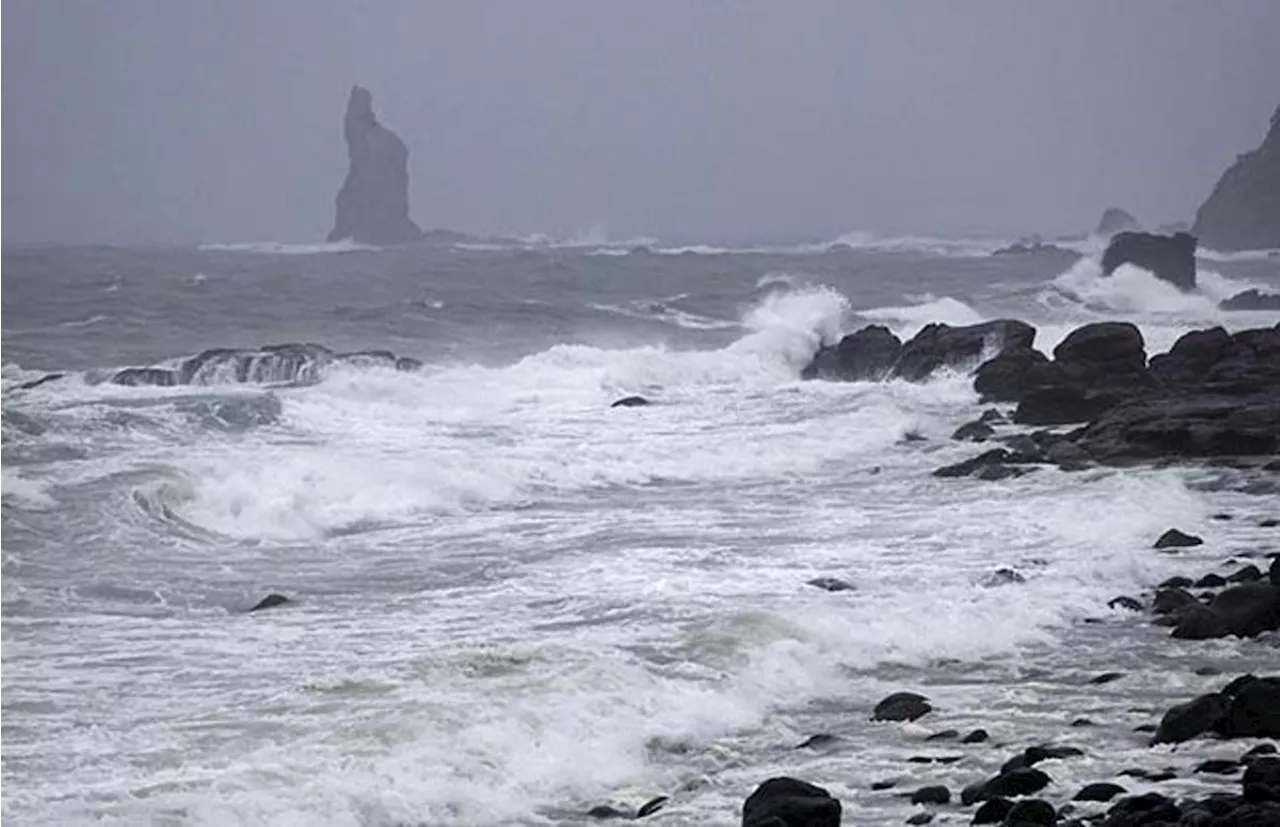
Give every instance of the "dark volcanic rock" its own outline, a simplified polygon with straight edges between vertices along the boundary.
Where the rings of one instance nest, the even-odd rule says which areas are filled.
[[[1027,473],[1029,469],[1011,467],[1008,463],[1022,463],[1036,460],[1020,454],[1001,449],[993,449],[970,459],[952,465],[939,468],[933,472],[933,476],[947,478],[971,476],[986,480],[996,480]]]
[[[1051,381],[1048,358],[1038,351],[1029,347],[1008,348],[980,365],[975,372],[974,387],[985,402],[1019,401],[1031,390],[1047,381]]]
[[[950,802],[951,796],[949,789],[943,785],[936,785],[934,786],[928,786],[917,789],[912,795],[910,800],[914,804],[946,804]]]
[[[1122,232],[1113,236],[1102,257],[1102,268],[1105,275],[1110,275],[1119,267],[1125,264],[1131,264],[1149,271],[1158,278],[1174,285],[1185,291],[1193,290],[1196,286],[1195,252],[1197,244],[1196,236],[1181,232],[1168,236],[1137,232]]]
[[[287,596],[276,593],[269,594],[247,611],[254,612],[271,608],[287,604],[292,602]]]
[[[643,804],[637,811],[635,818],[640,819],[657,812],[663,808],[669,799],[669,796],[657,796]]]
[[[1125,595],[1121,595],[1107,602],[1108,607],[1114,609],[1122,609],[1137,612],[1143,611],[1144,607],[1142,603],[1136,599]]]
[[[1157,549],[1191,547],[1202,545],[1204,540],[1197,536],[1184,533],[1176,528],[1170,528],[1157,539],[1153,547]]]
[[[1140,224],[1134,216],[1125,210],[1115,207],[1109,207],[1103,212],[1094,234],[1100,236],[1110,236],[1118,232],[1140,230]]]
[[[1235,163],[1224,172],[1210,195],[1197,212],[1193,232],[1201,238],[1206,246],[1219,250],[1264,249],[1280,247],[1280,106],[1271,117],[1269,129],[1260,147],[1238,157]]]
[[[1263,311],[1280,310],[1280,293],[1265,293],[1257,289],[1250,289],[1236,294],[1220,302],[1218,306],[1221,310],[1232,311]]]
[[[1103,822],[1104,827],[1156,827],[1179,824],[1181,813],[1176,803],[1157,793],[1149,793],[1142,795],[1123,798],[1109,809]]]
[[[746,800],[743,808],[742,827],[840,827],[842,809],[839,800],[831,796],[827,790],[797,779],[786,777],[778,777],[764,781]]]
[[[989,736],[986,730],[982,729],[975,729],[964,737],[960,742],[966,744],[981,743],[987,741]]]
[[[1280,393],[1270,392],[1244,397],[1228,396],[1214,393],[1164,396],[1123,402],[1098,416],[1078,438],[1077,444],[1095,458],[1105,462],[1167,458],[1268,455],[1280,452]]]
[[[1215,729],[1225,715],[1226,707],[1222,696],[1218,694],[1201,695],[1191,701],[1171,707],[1162,718],[1154,737],[1153,743],[1179,743]]]
[[[1123,787],[1113,783],[1105,782],[1099,782],[1086,785],[1074,796],[1073,800],[1084,801],[1108,801],[1117,796],[1126,794],[1127,790]]]
[[[408,192],[408,150],[399,137],[378,122],[373,111],[371,92],[355,85],[351,91],[345,116],[344,131],[350,165],[346,179],[336,198],[336,223],[328,238],[330,242],[348,239],[367,244],[394,244],[420,240],[422,233],[409,217]]]
[[[1051,827],[1057,823],[1057,814],[1052,805],[1045,801],[1037,799],[1024,799],[1014,803],[1005,817],[1005,824],[1011,827]]]
[[[1154,356],[1150,361],[1150,369],[1160,380],[1168,384],[1192,384],[1202,379],[1209,369],[1226,355],[1232,344],[1232,338],[1222,326],[1207,329],[1192,331],[1180,337],[1166,354]]]
[[[1013,806],[1013,802],[1009,799],[1000,797],[987,800],[975,811],[971,824],[976,825],[1000,823],[1004,821],[1008,813]]]
[[[627,396],[619,399],[610,404],[610,408],[627,407],[637,407],[648,406],[653,403],[649,400],[640,396]]]
[[[995,432],[991,426],[980,421],[972,421],[962,425],[954,431],[951,437],[953,440],[982,442],[993,436]]]
[[[1200,640],[1221,638],[1230,634],[1231,630],[1228,624],[1219,614],[1202,605],[1196,604],[1188,607],[1185,611],[1180,614],[1180,618],[1172,634],[1174,638],[1190,640]]]
[[[902,348],[900,340],[884,326],[872,325],[845,336],[836,345],[820,349],[801,373],[803,379],[823,379],[847,381],[879,381],[888,375]]]
[[[969,797],[974,801],[980,801],[998,797],[1012,797],[1029,795],[1042,789],[1050,783],[1050,777],[1043,772],[1034,768],[1024,767],[1003,772],[980,785],[976,790],[970,791]]]
[[[913,721],[931,711],[932,707],[924,696],[909,692],[897,692],[886,697],[877,704],[873,711],[872,720],[879,721]]]
[[[1219,723],[1218,732],[1225,737],[1261,737],[1280,738],[1280,677],[1254,678],[1244,683],[1230,698],[1225,714]]]
[[[1054,362],[1049,366],[1036,369],[1014,415],[1015,423],[1047,425],[1089,421],[1123,401],[1157,384],[1148,371],[1144,340],[1136,326],[1126,322],[1101,322],[1085,325],[1071,332],[1054,350]]]
[[[993,357],[1008,349],[1030,349],[1035,337],[1035,328],[1023,322],[1014,320],[997,320],[980,324],[960,327],[937,323],[928,325],[909,341],[904,344],[892,369],[893,376],[911,381],[922,381],[941,368],[973,368],[983,356]]]

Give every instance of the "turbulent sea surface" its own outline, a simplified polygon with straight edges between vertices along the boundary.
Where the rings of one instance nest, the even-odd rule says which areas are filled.
[[[1107,599],[1278,545],[1259,520],[1280,514],[1276,484],[1227,469],[1044,470],[1003,483],[932,478],[930,470],[976,452],[948,435],[982,409],[965,375],[916,384],[800,382],[799,372],[821,342],[873,320],[908,336],[925,324],[1017,317],[1035,324],[1046,353],[1076,324],[1101,319],[1135,320],[1155,353],[1194,327],[1275,324],[1275,314],[1218,312],[1217,300],[1249,287],[1280,288],[1280,258],[1216,256],[1200,260],[1201,293],[1185,295],[1134,268],[1100,278],[1094,250],[1087,257],[991,257],[979,243],[853,240],[849,245],[744,250],[632,248],[599,244],[370,249],[355,246],[223,245],[196,249],[10,248],[3,255],[3,816],[16,824],[360,825],[584,823],[596,804],[633,809],[653,795],[672,796],[652,825],[737,824],[742,800],[765,777],[790,773],[839,795],[850,825],[899,824],[916,808],[871,781],[958,786],[983,778],[1035,738],[1082,746],[1087,756],[1050,770],[1059,799],[1152,753],[1133,727],[1222,679],[1195,675],[1196,667],[1260,671],[1280,661],[1273,641],[1171,642],[1141,616],[1107,609]],[[129,388],[104,382],[114,368],[174,363],[203,349],[314,341],[336,350],[387,349],[423,361],[421,372],[334,366],[316,381]],[[869,722],[873,703],[896,689],[928,694],[936,711],[912,724]],[[1209,541],[1177,557],[1153,553],[1151,540],[1173,524]],[[986,727],[997,746],[924,741],[930,731]],[[805,584],[820,575],[847,579],[856,589],[832,594]],[[273,590],[295,602],[264,613],[245,611]],[[1161,762],[1180,768],[1215,748],[1193,755],[1162,746]],[[995,569],[1015,568],[1026,582],[992,586]],[[648,396],[652,407],[610,409],[617,397]],[[838,736],[820,749],[794,747],[816,732]],[[18,386],[53,370],[68,376],[28,390]],[[969,814],[945,808],[936,823],[968,823]],[[1127,675],[1101,687],[1087,680],[1110,669]],[[911,756],[963,758],[950,764],[908,762]],[[1174,781],[1175,792],[1213,781]],[[1106,726],[1069,728],[1081,716]]]

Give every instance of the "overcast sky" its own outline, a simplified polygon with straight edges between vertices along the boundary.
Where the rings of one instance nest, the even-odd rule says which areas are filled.
[[[3,5],[3,241],[136,242],[322,239],[332,226],[334,196],[347,170],[341,118],[353,82],[372,90],[379,118],[410,146],[411,214],[424,227],[566,236],[602,224],[611,236],[744,238],[831,237],[847,231],[963,235],[1067,232],[1092,228],[1104,206],[1123,205],[1148,224],[1191,218],[1226,164],[1260,142],[1280,98],[1280,6],[1278,0],[1051,0],[763,2],[470,2],[291,0],[6,0]]]

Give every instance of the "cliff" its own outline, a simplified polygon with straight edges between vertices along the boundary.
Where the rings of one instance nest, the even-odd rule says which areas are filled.
[[[1260,147],[1242,155],[1222,175],[1209,197],[1199,209],[1192,232],[1204,246],[1223,251],[1253,249],[1280,248],[1280,106],[1271,119],[1269,131]]]

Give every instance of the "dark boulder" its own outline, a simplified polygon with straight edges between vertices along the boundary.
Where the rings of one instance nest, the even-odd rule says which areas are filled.
[[[1221,616],[1209,608],[1196,603],[1180,613],[1178,622],[1172,634],[1174,638],[1190,640],[1200,640],[1222,638],[1232,633],[1230,627]]]
[[[1275,311],[1280,310],[1280,293],[1265,293],[1255,288],[1238,293],[1220,302],[1219,309],[1227,311]]]
[[[1193,230],[1210,248],[1222,250],[1265,249],[1280,247],[1280,107],[1276,108],[1262,143],[1257,149],[1238,156],[1234,164],[1224,172],[1206,201],[1198,208]]]
[[[1051,827],[1057,823],[1057,814],[1053,806],[1048,802],[1037,799],[1025,799],[1015,802],[1006,815],[1004,824],[1010,827]]]
[[[611,408],[628,407],[637,407],[648,406],[653,403],[649,400],[640,396],[627,396],[614,401],[610,406]]]
[[[786,777],[778,777],[764,781],[746,800],[743,808],[742,827],[840,827],[842,807],[839,800],[831,796],[827,790],[797,779]]]
[[[1102,823],[1103,827],[1161,827],[1161,825],[1177,825],[1181,818],[1181,811],[1175,802],[1157,793],[1149,793],[1142,795],[1123,798],[1109,809]]]
[[[1230,587],[1215,595],[1205,610],[1220,621],[1226,633],[1219,635],[1208,635],[1208,637],[1218,637],[1231,634],[1241,637],[1253,637],[1265,632],[1280,629],[1280,588],[1268,582],[1241,583]]]
[[[1099,322],[1084,325],[1074,330],[1054,348],[1054,362],[1063,368],[1069,379],[1091,381],[1123,381],[1142,376],[1146,369],[1145,343],[1141,333],[1136,326],[1128,322]]]
[[[913,721],[933,710],[927,698],[919,694],[908,692],[897,692],[886,697],[877,704],[873,711],[872,720],[879,721]]]
[[[1144,610],[1143,604],[1136,599],[1126,595],[1121,595],[1108,601],[1107,606],[1113,609],[1123,609],[1128,611],[1139,612]]]
[[[1280,452],[1280,393],[1272,392],[1243,397],[1206,393],[1131,399],[1107,410],[1090,423],[1076,440],[1078,445],[1096,459],[1106,463],[1167,458],[1191,458],[1268,455]]]
[[[974,376],[974,388],[986,402],[1013,402],[1022,399],[1030,390],[1052,380],[1053,376],[1048,358],[1038,351],[1029,347],[1009,348],[978,366]]]
[[[943,785],[936,785],[923,787],[918,789],[912,794],[910,799],[913,804],[927,804],[944,805],[949,803],[951,799],[951,794],[948,788]]]
[[[1031,348],[1036,334],[1035,328],[1023,322],[1004,319],[969,326],[957,327],[939,323],[929,324],[903,345],[892,370],[893,376],[911,381],[922,381],[941,368],[970,369],[985,357],[992,358],[1007,350]]]
[[[997,448],[985,452],[976,457],[948,466],[941,467],[933,471],[933,476],[945,478],[972,476],[986,480],[997,480],[1026,473],[1028,469],[1009,467],[1012,464],[1038,461],[1038,458],[1032,458],[1025,455]]]
[[[1194,596],[1181,587],[1161,588],[1156,594],[1153,601],[1153,612],[1159,615],[1178,614],[1184,611],[1189,607],[1200,605]]]
[[[853,585],[843,580],[832,577],[818,577],[810,580],[805,584],[830,592],[837,592],[855,590]]]
[[[898,357],[902,347],[901,341],[884,326],[872,325],[845,336],[836,345],[821,348],[810,362],[802,371],[801,378],[849,381],[876,381],[886,378]]]
[[[1280,677],[1252,678],[1241,685],[1230,696],[1225,713],[1218,722],[1217,731],[1223,737],[1280,738]]]
[[[1175,528],[1170,528],[1156,540],[1153,547],[1157,549],[1191,547],[1202,545],[1204,541],[1198,536],[1187,534]]]
[[[985,423],[975,420],[962,425],[953,432],[951,436],[952,440],[982,442],[994,436],[995,432],[993,428]]]
[[[669,796],[657,796],[644,803],[637,811],[635,818],[638,819],[644,818],[657,812],[662,809],[669,800]]]
[[[970,803],[998,797],[1013,797],[1029,795],[1042,789],[1050,783],[1050,776],[1039,770],[1028,767],[1022,767],[1003,772],[984,782],[976,789],[969,792]]]
[[[975,812],[971,821],[972,825],[993,824],[1003,823],[1014,802],[1007,798],[998,797],[986,800]]]
[[[1222,326],[1188,332],[1179,338],[1167,353],[1151,357],[1150,370],[1158,379],[1167,384],[1189,385],[1201,381],[1210,368],[1227,354],[1232,344],[1231,337]]]
[[[293,602],[287,597],[277,593],[271,593],[266,596],[247,611],[251,612],[255,612],[276,607]]]
[[[1158,278],[1172,284],[1187,292],[1196,288],[1196,274],[1195,255],[1197,240],[1193,235],[1181,232],[1168,236],[1137,232],[1121,232],[1112,237],[1102,257],[1102,268],[1105,275],[1110,275],[1119,267],[1125,264],[1131,264],[1150,272]]]
[[[1222,696],[1216,693],[1200,696],[1188,702],[1171,707],[1162,718],[1153,739],[1153,744],[1168,743],[1180,743],[1215,729],[1226,713],[1226,705]]]
[[[1031,425],[1056,425],[1089,422],[1133,396],[1131,389],[1090,388],[1080,384],[1069,383],[1047,385],[1031,388],[1021,398],[1013,416],[1015,423]]]
[[[1099,782],[1086,785],[1074,796],[1073,800],[1082,801],[1096,801],[1103,802],[1108,801],[1117,796],[1126,794],[1126,789],[1116,784],[1107,782]]]
[[[986,730],[982,729],[975,729],[966,735],[960,742],[966,744],[982,743],[988,740],[989,736]]]

